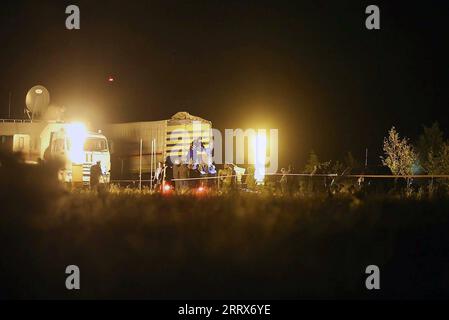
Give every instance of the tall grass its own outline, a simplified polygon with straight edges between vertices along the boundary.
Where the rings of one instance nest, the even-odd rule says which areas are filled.
[[[403,199],[381,196],[359,198],[352,196],[330,197],[277,197],[255,194],[234,194],[226,196],[162,196],[131,192],[112,192],[100,197],[94,192],[67,192],[57,183],[54,167],[30,167],[18,164],[8,165],[3,161],[0,167],[0,198],[1,204],[0,227],[0,298],[147,298],[151,299],[220,298],[369,298],[448,297],[449,279],[449,201],[443,198],[438,200],[419,199]],[[365,267],[371,264],[379,265],[381,272],[381,290],[374,292],[365,290]],[[65,288],[65,267],[71,264],[79,266],[81,273],[81,291],[70,291]]]

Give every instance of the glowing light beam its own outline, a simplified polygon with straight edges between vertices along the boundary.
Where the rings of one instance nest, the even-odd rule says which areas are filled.
[[[258,130],[257,136],[254,138],[254,144],[255,178],[257,183],[263,183],[265,176],[266,170],[265,165],[266,167],[266,153],[267,143],[266,130]]]
[[[84,146],[88,133],[86,126],[82,123],[71,123],[66,126],[66,131],[70,142],[69,157],[72,162],[79,164],[84,162]]]

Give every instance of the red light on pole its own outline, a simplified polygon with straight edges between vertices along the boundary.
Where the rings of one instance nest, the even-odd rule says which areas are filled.
[[[113,82],[116,80],[111,76],[108,77],[108,82],[112,83]]]

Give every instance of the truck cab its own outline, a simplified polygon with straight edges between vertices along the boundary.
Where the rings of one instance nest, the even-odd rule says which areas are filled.
[[[60,177],[61,181],[84,184],[89,184],[90,180],[90,167],[98,161],[100,161],[103,175],[99,182],[106,183],[110,182],[110,172],[111,168],[109,147],[107,138],[102,134],[98,132],[91,132],[81,123],[74,122],[70,123],[59,121],[25,120],[13,119],[0,119],[0,152],[20,154],[24,161],[31,164],[36,164],[43,160],[59,159],[64,165],[64,169],[60,173]]]
[[[110,160],[110,156],[108,142],[105,136],[99,133],[95,133],[89,132],[86,138],[84,145],[84,153],[83,174],[83,183],[90,183],[90,167],[98,161],[100,161],[100,164],[103,175],[99,182],[109,183],[110,179],[110,171],[111,167]]]
[[[110,156],[107,138],[103,134],[86,131],[83,125],[77,124],[69,124],[50,134],[50,143],[48,147],[44,152],[43,157],[45,161],[49,158],[58,159],[65,163],[65,167],[60,174],[60,180],[67,182],[88,185],[90,181],[90,168],[99,161],[102,171],[101,183],[109,183],[110,179]]]

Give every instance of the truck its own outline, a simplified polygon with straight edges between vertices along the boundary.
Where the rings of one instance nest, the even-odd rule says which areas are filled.
[[[88,131],[85,125],[81,123],[67,123],[62,121],[26,120],[0,119],[0,151],[20,154],[24,161],[30,164],[36,164],[43,161],[49,161],[53,159],[61,160],[64,165],[58,174],[61,181],[69,183],[85,185],[89,184],[90,180],[90,167],[99,161],[103,174],[100,182],[107,183],[110,181],[110,172],[111,166],[109,148],[106,136],[99,132],[94,132]]]
[[[155,171],[157,163],[166,163],[171,159],[178,157],[183,163],[191,155],[193,148],[198,162],[212,163],[211,149],[212,133],[212,122],[185,112],[178,112],[167,120],[105,124],[104,131],[110,142],[111,147],[112,179],[131,179],[136,178],[140,175],[150,177],[150,173]]]

